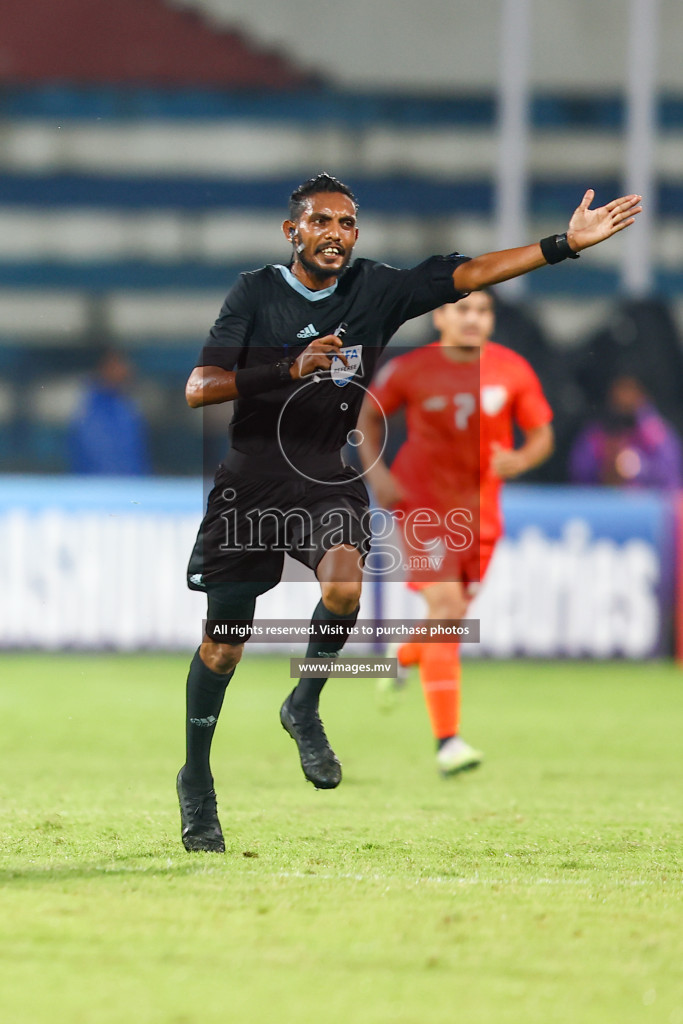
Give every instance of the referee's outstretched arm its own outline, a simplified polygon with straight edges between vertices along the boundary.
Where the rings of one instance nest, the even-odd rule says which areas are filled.
[[[589,209],[594,196],[594,190],[589,188],[572,216],[566,234],[550,236],[538,243],[517,248],[484,254],[458,266],[452,274],[456,289],[463,292],[469,292],[514,278],[551,263],[559,262],[567,258],[576,258],[580,251],[599,243],[631,225],[642,208],[639,204],[642,197],[634,194],[618,198],[597,209]]]
[[[634,194],[619,198],[597,209],[589,209],[595,192],[590,188],[573,214],[566,234],[551,236],[531,245],[485,254],[458,265],[453,274],[454,285],[459,292],[466,293],[519,276],[548,264],[553,264],[568,258],[577,258],[580,251],[601,242],[632,224],[637,214],[641,212],[640,196]],[[194,408],[231,401],[239,397],[240,393],[236,380],[236,372],[212,365],[194,368],[186,386],[186,398],[189,405]],[[293,380],[328,367],[330,358],[334,353],[345,363],[345,357],[338,351],[342,344],[340,337],[331,335],[314,340],[290,367],[289,372]]]

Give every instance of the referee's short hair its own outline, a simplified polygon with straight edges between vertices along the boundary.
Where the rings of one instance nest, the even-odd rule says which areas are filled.
[[[327,172],[321,172],[316,176],[309,179],[294,190],[289,198],[289,213],[291,221],[298,221],[305,210],[307,199],[314,194],[323,193],[340,193],[347,196],[352,202],[357,212],[358,208],[357,199],[349,187]]]

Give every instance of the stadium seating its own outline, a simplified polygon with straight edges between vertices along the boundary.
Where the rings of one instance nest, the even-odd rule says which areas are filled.
[[[91,367],[93,343],[113,342],[130,353],[141,383],[153,380],[163,402],[146,393],[160,468],[191,472],[192,442],[183,443],[183,427],[153,410],[171,408],[226,291],[240,270],[288,259],[287,247],[278,230],[286,195],[302,178],[323,167],[350,181],[361,200],[361,235],[358,252],[404,266],[436,251],[482,252],[497,246],[495,213],[496,103],[491,90],[438,96],[348,92],[336,89],[283,53],[275,53],[225,23],[226,3],[126,0],[115,9],[100,0],[6,0],[0,46],[0,125],[0,392],[0,467],[56,469],[63,465],[63,428],[38,404],[32,416],[20,419],[34,381],[60,381],[57,391]],[[573,371],[583,367],[577,346],[603,328],[619,293],[620,249],[615,243],[560,271],[539,272],[528,279],[526,308],[501,307],[500,337],[533,358],[556,406],[566,411],[568,436],[592,396],[581,391]],[[603,199],[620,189],[624,96],[612,91],[584,96],[546,92],[534,96],[530,186],[531,238],[559,229],[589,182]],[[659,112],[662,135],[658,151],[657,289],[672,301],[675,315],[683,293],[679,246],[683,198],[680,157],[683,140],[683,97],[663,96]],[[49,30],[24,45],[35,19],[45,26],[78,25],[66,47],[44,46]],[[429,336],[429,322],[415,321],[401,332],[402,344],[418,343]],[[559,456],[544,472],[560,478]],[[563,172],[557,179],[557,153],[561,148]]]
[[[175,85],[186,83],[229,87],[274,88],[281,89],[300,86],[311,79],[278,54],[258,49],[234,32],[211,29],[195,13],[177,10],[160,0],[119,0],[115,6],[103,0],[63,0],[57,5],[50,0],[3,0],[3,15],[0,72],[0,81],[29,83],[49,80],[86,83],[114,82],[119,85],[142,82]]]

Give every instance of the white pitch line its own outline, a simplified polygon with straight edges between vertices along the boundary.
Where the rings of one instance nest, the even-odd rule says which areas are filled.
[[[417,886],[425,884],[463,887],[470,886],[507,886],[511,885],[530,886],[599,886],[603,884],[586,878],[575,878],[557,879],[541,877],[529,879],[524,878],[502,878],[486,879],[475,876],[452,878],[440,876],[428,876],[416,879],[402,879],[398,876],[366,875],[347,873],[331,873],[277,872],[268,876],[286,879],[300,879],[304,880],[376,882],[390,884]],[[668,883],[644,879],[633,879],[624,881],[610,882],[609,886],[626,887],[667,887]],[[676,884],[683,887],[683,882],[676,880]]]

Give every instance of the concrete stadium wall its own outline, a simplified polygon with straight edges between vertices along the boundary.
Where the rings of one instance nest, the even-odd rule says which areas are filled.
[[[173,0],[176,6],[200,8],[219,24],[243,29],[261,43],[282,47],[304,68],[315,71],[345,88],[423,91],[489,88],[498,78],[499,21],[502,0],[428,0],[412,5],[398,4],[393,0],[345,0],[292,0],[279,4],[257,5],[245,0]],[[534,30],[531,73],[535,86],[583,92],[620,88],[625,81],[628,24],[626,0],[534,0],[531,13]],[[683,6],[679,0],[662,0],[659,86],[666,91],[683,89],[683,65],[680,55],[683,32]]]

